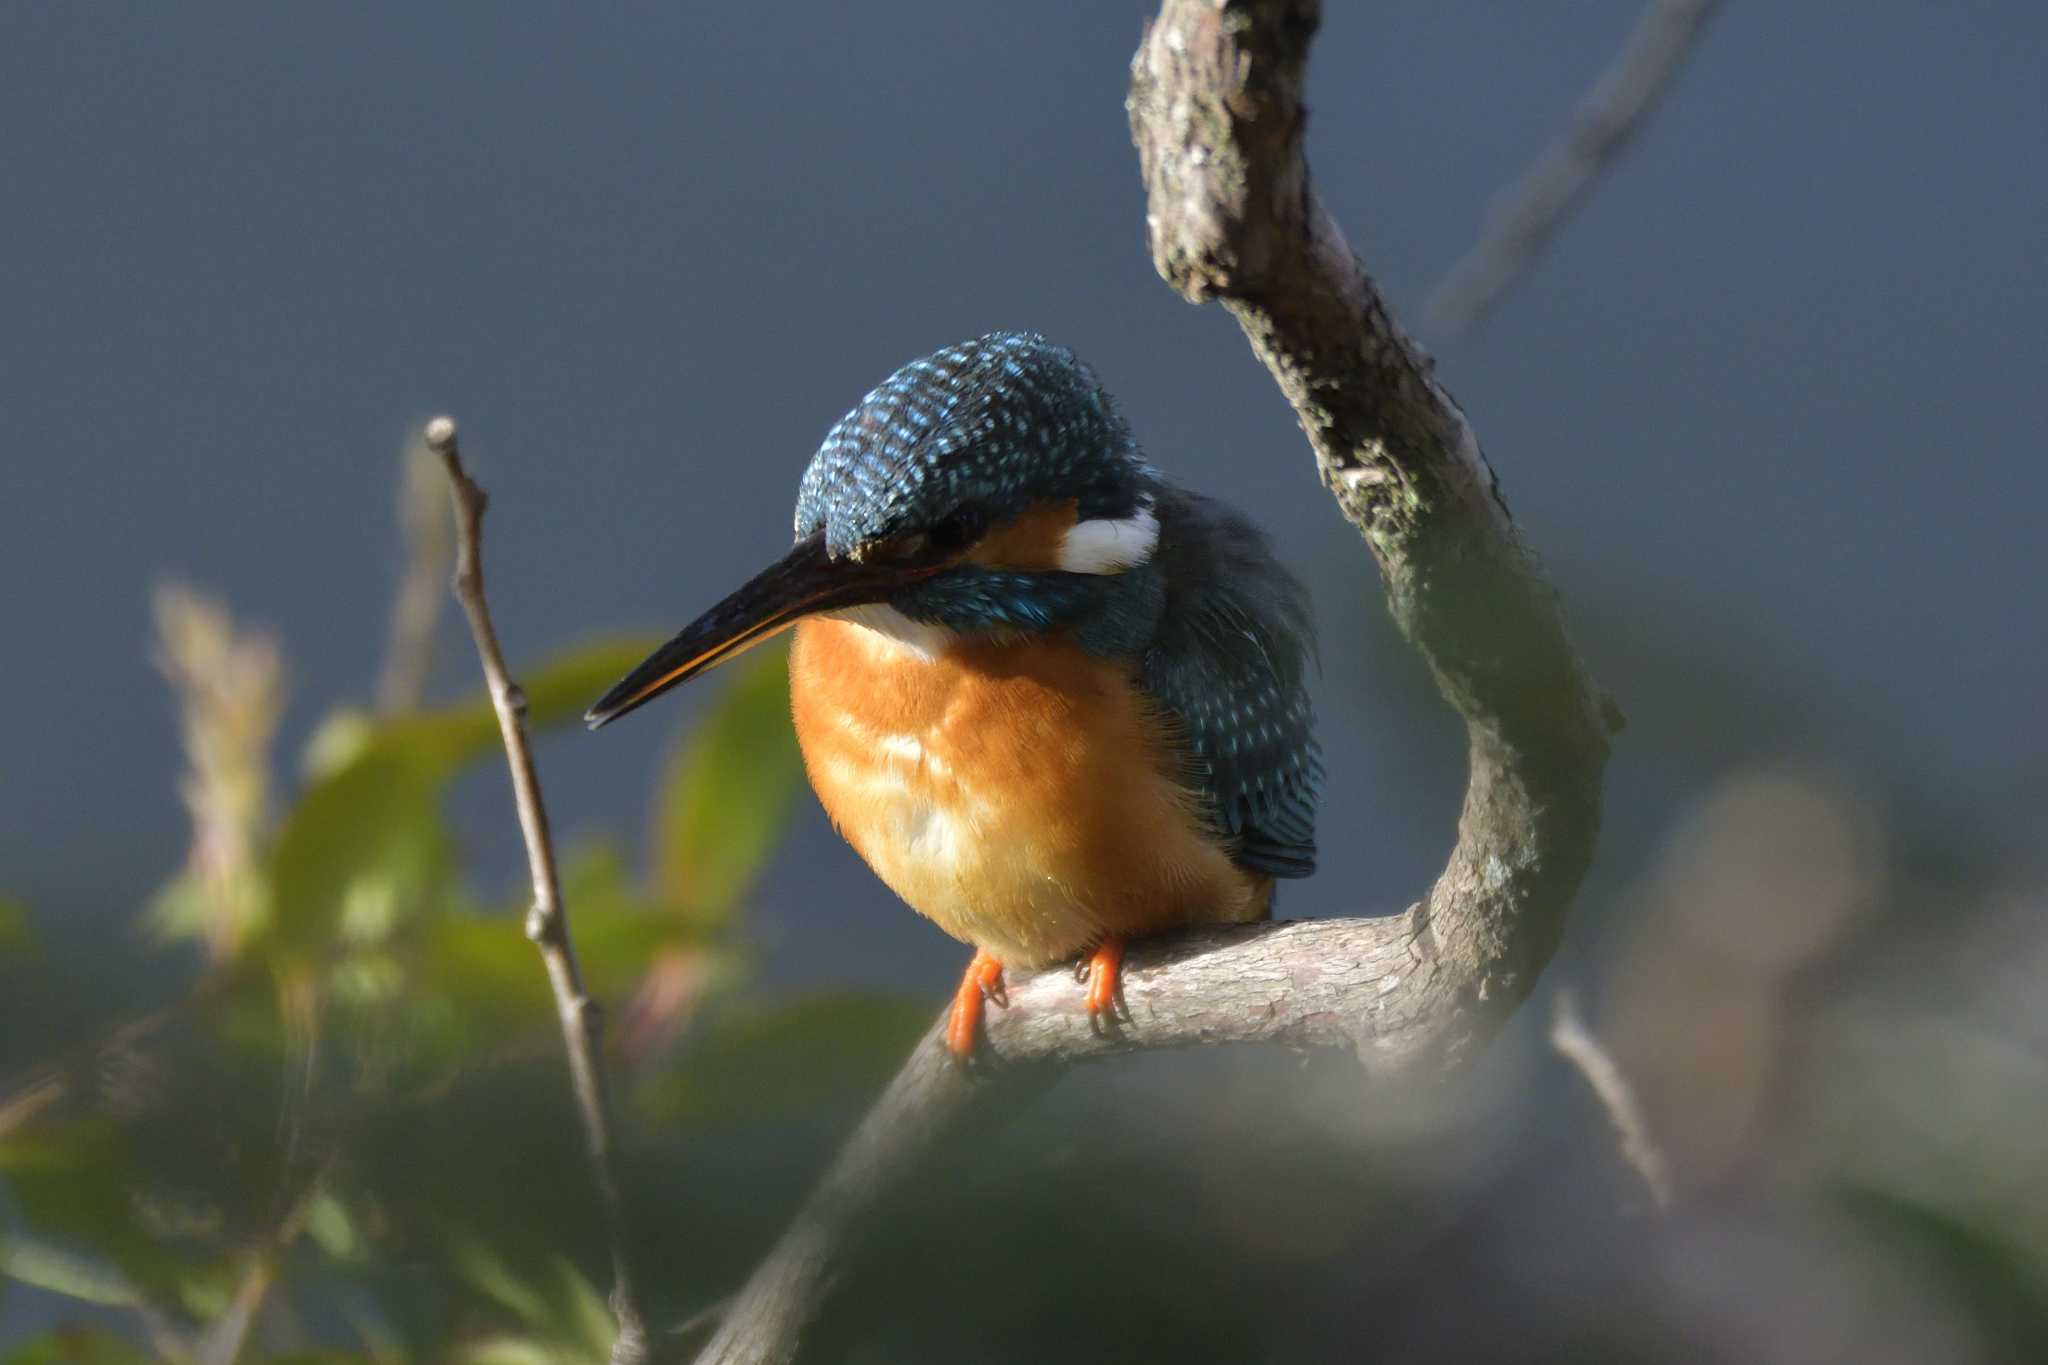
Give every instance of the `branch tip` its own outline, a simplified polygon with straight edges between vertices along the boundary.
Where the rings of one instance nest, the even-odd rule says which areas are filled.
[[[1650,1132],[1648,1121],[1624,1071],[1580,1016],[1572,990],[1561,986],[1554,995],[1549,1037],[1552,1047],[1581,1073],[1612,1124],[1623,1159],[1641,1179],[1658,1211],[1668,1210],[1676,1201],[1676,1190],[1666,1158]]]

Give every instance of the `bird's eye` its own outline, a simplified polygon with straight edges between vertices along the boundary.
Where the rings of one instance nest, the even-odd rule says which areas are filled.
[[[978,541],[988,525],[986,510],[980,503],[963,503],[930,530],[928,537],[931,547],[943,553],[950,553],[966,548]]]
[[[904,563],[939,560],[966,548],[979,540],[988,525],[985,510],[978,504],[969,503],[957,508],[943,519],[924,530],[905,531],[885,538],[870,541],[857,549],[855,558]]]

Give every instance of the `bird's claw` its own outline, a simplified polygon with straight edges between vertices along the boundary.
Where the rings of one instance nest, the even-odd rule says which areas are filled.
[[[1091,1018],[1114,1021],[1120,990],[1120,970],[1123,948],[1122,940],[1111,938],[1104,940],[1085,961],[1085,978],[1087,985],[1085,1004]]]
[[[956,1061],[964,1063],[971,1061],[986,999],[1000,1005],[1007,1005],[1002,964],[985,951],[977,951],[959,984],[950,1010],[946,1032],[946,1048]]]

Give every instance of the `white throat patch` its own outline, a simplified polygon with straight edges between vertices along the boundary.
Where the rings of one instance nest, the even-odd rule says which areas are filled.
[[[1066,532],[1059,556],[1059,568],[1068,572],[1092,574],[1115,574],[1144,563],[1150,558],[1157,544],[1159,525],[1151,501],[1147,498],[1129,517],[1122,519],[1094,519],[1078,522]]]
[[[956,632],[945,626],[914,621],[889,604],[878,603],[855,606],[825,613],[828,617],[859,626],[881,638],[876,642],[883,647],[904,651],[923,661],[929,661],[944,652],[957,637]]]

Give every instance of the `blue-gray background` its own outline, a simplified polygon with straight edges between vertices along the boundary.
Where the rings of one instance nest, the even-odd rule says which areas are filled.
[[[145,658],[148,584],[163,573],[188,577],[284,634],[295,680],[287,738],[372,681],[393,567],[392,470],[407,425],[438,409],[457,413],[496,501],[491,558],[502,629],[519,657],[611,627],[677,625],[783,544],[796,475],[827,424],[897,362],[998,325],[1046,330],[1097,365],[1161,465],[1253,511],[1314,585],[1328,643],[1322,693],[1332,770],[1325,883],[1343,903],[1398,904],[1441,852],[1459,779],[1454,739],[1372,699],[1417,680],[1384,636],[1369,565],[1319,489],[1287,412],[1221,312],[1183,306],[1151,274],[1121,98],[1141,4],[785,7],[14,6],[0,23],[5,245],[0,251],[0,573],[7,585],[0,874],[41,908],[94,919],[128,909],[182,854],[172,710]],[[1817,686],[1829,705],[1784,733],[1724,716],[1728,761],[1755,744],[1831,744],[1830,727],[1887,735],[1896,760],[1973,791],[2026,789],[2047,747],[2048,643],[2038,603],[2044,356],[2048,18],[2028,3],[1728,6],[1661,115],[1494,323],[1454,343],[1420,328],[1419,301],[1472,239],[1487,202],[1550,138],[1632,23],[1637,3],[1464,3],[1333,6],[1316,54],[1311,147],[1325,197],[1472,414],[1532,541],[1548,555],[1642,735],[1660,728],[1658,652],[1694,635],[1684,612],[1774,637],[1799,679],[1739,678],[1746,707]],[[958,952],[893,907],[813,817],[768,890],[785,949],[820,942],[841,975],[932,982]],[[552,744],[545,759],[566,822],[612,823],[639,808],[659,721]],[[1623,750],[1618,818],[1660,785]]]
[[[1447,846],[1462,778],[1460,741],[1385,623],[1369,562],[1318,486],[1291,417],[1224,314],[1182,305],[1152,275],[1121,101],[1142,4],[879,6],[13,5],[0,18],[0,488],[0,889],[26,898],[57,952],[91,951],[145,992],[175,988],[126,926],[185,851],[173,708],[146,658],[150,583],[187,577],[283,636],[294,677],[285,755],[329,707],[369,696],[396,563],[393,480],[405,435],[430,412],[452,411],[494,499],[489,558],[501,632],[525,661],[590,634],[679,625],[784,544],[797,474],[829,422],[897,363],[996,326],[1043,329],[1094,362],[1162,467],[1255,513],[1314,587],[1325,635],[1326,869],[1287,910],[1394,909],[1419,892]],[[1310,146],[1325,198],[1476,422],[1518,517],[1554,570],[1595,670],[1629,711],[1594,888],[1574,924],[1574,951],[1599,950],[1674,816],[1725,774],[1793,758],[1842,775],[1868,798],[2029,863],[2048,756],[2048,645],[2039,598],[2048,230],[2048,12],[2019,0],[1727,5],[1665,108],[1495,322],[1466,340],[1431,334],[1418,305],[1620,44],[1640,0],[1334,5],[1317,48]],[[942,992],[964,952],[897,906],[808,808],[753,920],[770,984],[830,981]],[[701,700],[687,694],[625,727],[551,740],[542,755],[559,822],[573,829],[637,828],[658,750]],[[488,880],[511,891],[521,874],[497,773],[463,790],[461,820]],[[467,644],[449,631],[439,690],[473,685]]]
[[[1160,464],[1252,510],[1315,584],[1327,648],[1328,873],[1370,904],[1410,895],[1442,846],[1458,776],[1448,729],[1425,748],[1371,705],[1406,663],[1347,643],[1378,621],[1369,566],[1317,487],[1286,411],[1222,314],[1182,306],[1151,274],[1120,96],[1142,5],[499,8],[490,15],[399,6],[14,7],[0,49],[7,245],[0,254],[0,572],[8,586],[0,869],[33,902],[92,916],[131,906],[182,851],[170,706],[144,658],[150,580],[185,575],[285,635],[295,684],[287,736],[370,685],[394,560],[391,471],[409,422],[452,410],[497,501],[491,561],[504,633],[522,657],[590,631],[678,624],[783,543],[796,474],[828,422],[899,361],[998,325],[1044,329],[1098,366]],[[1616,579],[1659,590],[1644,597],[1781,635],[1789,665],[1828,677],[1835,721],[1889,731],[1899,757],[1973,788],[2018,782],[2047,748],[2048,643],[2037,600],[2048,225],[2043,17],[2034,5],[1898,3],[1858,7],[1731,5],[1653,126],[1494,324],[1438,351],[1528,530],[1584,616]],[[1636,3],[1335,6],[1317,50],[1312,151],[1330,207],[1407,314],[1470,241],[1488,200],[1539,150],[1627,31]],[[841,972],[919,980],[956,954],[885,902],[813,818],[769,889],[788,936],[825,935]],[[644,794],[653,724],[555,743],[546,759],[568,822],[615,820]],[[1596,663],[1643,725],[1660,725],[1651,653],[1687,632],[1666,618],[1603,634]]]

